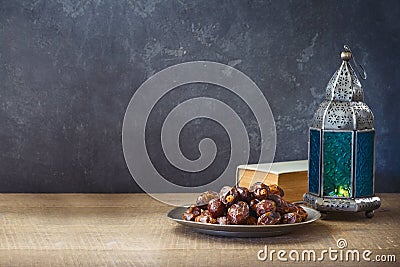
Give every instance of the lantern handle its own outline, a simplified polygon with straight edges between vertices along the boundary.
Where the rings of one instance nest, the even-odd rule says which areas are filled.
[[[352,54],[353,61],[356,69],[358,73],[364,81],[365,80],[367,79],[367,74],[364,68],[361,64],[357,64],[356,60],[355,59],[354,55],[351,50],[349,46],[348,45],[344,45],[344,49]],[[361,68],[362,72],[361,74],[361,72],[359,68]]]

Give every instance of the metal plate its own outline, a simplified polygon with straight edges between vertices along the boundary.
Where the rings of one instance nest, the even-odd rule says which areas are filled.
[[[282,235],[286,234],[303,227],[319,219],[321,215],[318,211],[305,206],[301,205],[308,213],[308,217],[306,221],[300,223],[290,224],[268,225],[267,226],[261,225],[228,225],[210,224],[188,221],[182,219],[182,215],[187,208],[188,207],[177,207],[171,210],[167,213],[167,217],[176,222],[183,225],[191,228],[195,231],[206,234],[219,236],[234,237],[265,237]]]

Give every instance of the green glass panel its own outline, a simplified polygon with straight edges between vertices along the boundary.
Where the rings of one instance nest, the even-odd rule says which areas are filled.
[[[319,194],[320,180],[320,153],[321,155],[320,148],[320,130],[316,130],[310,129],[309,153],[309,170],[308,174],[309,192],[311,192],[315,194]]]
[[[324,140],[323,163],[323,196],[344,197],[351,197],[352,193],[351,183],[352,171],[352,141],[353,139],[352,132],[333,132],[325,131],[323,136]]]
[[[356,176],[356,184],[355,197],[362,197],[369,196],[373,195],[373,176],[374,154],[374,137],[375,131],[368,131],[366,132],[358,132],[357,137]]]

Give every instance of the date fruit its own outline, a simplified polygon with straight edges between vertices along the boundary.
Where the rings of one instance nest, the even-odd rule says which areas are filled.
[[[201,194],[196,200],[196,204],[189,207],[182,215],[182,220],[224,225],[259,225],[292,224],[307,220],[308,214],[302,207],[296,204],[288,202],[283,198],[284,192],[282,188],[277,185],[267,185],[261,182],[257,182],[249,188],[243,187],[234,187],[226,186],[222,187],[219,193],[212,191],[208,191]]]
[[[275,211],[276,211],[276,205],[274,201],[270,200],[263,200],[256,204],[256,213],[258,217],[268,212]]]
[[[235,225],[242,224],[246,224],[250,213],[249,207],[247,203],[242,201],[237,202],[239,203],[234,204],[229,208],[227,213],[227,217],[230,223]]]
[[[201,213],[201,209],[198,207],[194,205],[192,205],[183,213],[182,218],[184,220],[190,221],[194,221],[196,217],[200,215]]]
[[[209,201],[208,206],[208,210],[213,218],[217,218],[223,216],[226,212],[226,205],[218,198],[217,198]]]
[[[274,211],[270,211],[272,212],[268,212],[262,215],[258,218],[258,225],[274,225],[280,222],[281,216],[278,212]]]
[[[267,199],[269,195],[269,187],[263,183],[259,182],[257,182],[250,188],[250,192],[252,192],[255,198],[259,200]]]

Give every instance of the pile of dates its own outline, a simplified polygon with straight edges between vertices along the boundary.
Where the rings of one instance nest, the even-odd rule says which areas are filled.
[[[278,185],[267,185],[261,182],[257,182],[249,188],[243,187],[234,187],[224,186],[219,193],[212,191],[208,191],[201,194],[198,198],[196,204],[191,206],[183,213],[182,218],[188,221],[225,225],[264,225],[287,224],[299,223],[306,220],[308,215],[306,211],[298,205],[283,200],[284,192]]]

